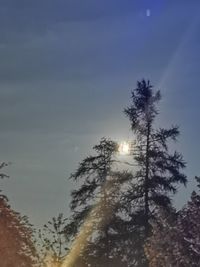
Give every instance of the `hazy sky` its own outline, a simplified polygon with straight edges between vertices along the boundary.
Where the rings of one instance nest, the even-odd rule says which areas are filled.
[[[193,177],[200,174],[199,160],[200,156],[200,147],[199,143],[200,129],[199,119],[200,115],[199,101],[200,97],[199,79],[200,59],[200,20],[198,16],[200,12],[200,0],[194,0],[71,0],[0,0],[0,126],[0,161],[13,162],[5,171],[10,175],[10,179],[1,182],[1,187],[10,199],[13,207],[24,214],[28,215],[34,224],[41,225],[61,211],[68,213],[68,208],[71,185],[67,178],[84,156],[88,154],[94,144],[104,135],[117,140],[131,138],[130,126],[122,111],[129,104],[130,92],[138,79],[145,78],[150,79],[157,89],[161,89],[163,96],[160,106],[160,125],[178,124],[181,128],[181,139],[177,145],[188,163],[187,173],[189,177],[188,189],[179,194],[177,200],[178,205],[184,204],[194,186]]]

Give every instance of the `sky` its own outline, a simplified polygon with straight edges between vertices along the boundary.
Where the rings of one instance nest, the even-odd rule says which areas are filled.
[[[179,124],[181,132],[180,140],[177,144],[177,149],[182,152],[187,163],[186,171],[189,181],[187,189],[182,189],[176,198],[176,205],[181,206],[187,201],[191,192],[195,188],[194,175],[200,175],[199,161],[200,155],[199,137],[200,133],[200,125],[198,121],[200,114],[199,101],[200,97],[199,82],[200,54],[200,20],[198,16],[200,11],[200,0],[55,0],[0,0],[0,139],[0,160],[11,163],[4,171],[11,177],[0,182],[0,187],[8,197],[13,208],[28,216],[33,224],[40,226],[60,212],[69,215],[70,192],[74,185],[67,178],[76,168],[81,160],[90,153],[92,147],[104,136],[117,140],[128,140],[132,137],[129,123],[122,110],[130,104],[130,94],[137,81],[143,78],[150,80],[156,89],[160,89],[163,96],[160,106],[158,125],[170,127],[171,124]]]

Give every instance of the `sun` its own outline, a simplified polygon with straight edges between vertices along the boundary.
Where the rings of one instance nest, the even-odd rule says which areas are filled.
[[[124,141],[120,143],[119,148],[119,153],[122,155],[129,155],[130,153],[130,144],[128,142]]]

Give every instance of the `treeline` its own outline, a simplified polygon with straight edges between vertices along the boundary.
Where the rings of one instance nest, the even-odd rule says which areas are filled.
[[[178,141],[179,129],[176,125],[169,128],[156,128],[156,119],[159,114],[158,105],[161,98],[161,92],[153,89],[149,81],[142,80],[138,82],[136,88],[132,91],[130,105],[123,111],[129,120],[133,134],[134,145],[127,160],[123,160],[119,155],[119,144],[107,138],[102,138],[98,144],[93,147],[94,153],[84,159],[70,177],[75,183],[74,189],[71,194],[71,216],[67,219],[62,213],[51,219],[43,228],[36,232],[28,222],[27,218],[22,216],[11,209],[6,198],[2,196],[0,201],[0,258],[1,266],[30,266],[49,267],[53,266],[80,267],[98,267],[102,266],[113,267],[177,267],[200,266],[200,196],[198,192],[193,192],[189,201],[181,210],[177,211],[173,205],[173,199],[180,185],[186,186],[187,178],[184,172],[186,164],[181,154],[173,149],[172,142]],[[200,189],[200,178],[196,176],[197,185]]]

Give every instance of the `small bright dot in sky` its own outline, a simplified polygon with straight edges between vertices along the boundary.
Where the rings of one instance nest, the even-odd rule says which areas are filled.
[[[148,18],[151,14],[151,11],[152,10],[148,9],[146,11],[146,15]]]

